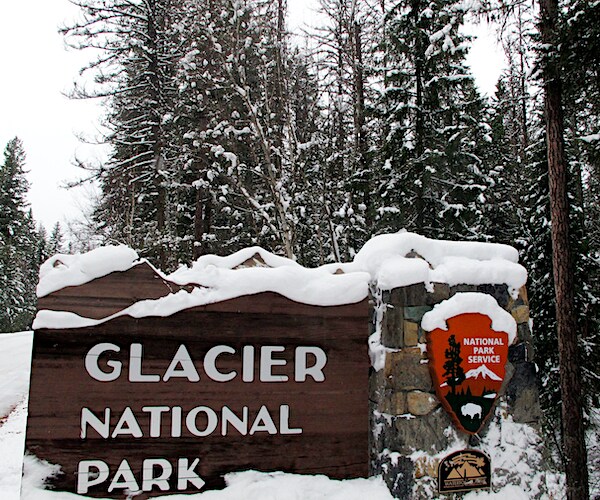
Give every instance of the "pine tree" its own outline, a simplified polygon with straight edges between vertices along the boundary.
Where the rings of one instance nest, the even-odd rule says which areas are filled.
[[[378,209],[380,231],[394,231],[403,227],[429,236],[474,239],[483,232],[481,208],[485,202],[485,192],[490,182],[485,171],[484,155],[490,140],[490,128],[485,119],[484,104],[464,63],[469,41],[460,32],[466,12],[465,3],[446,0],[431,2],[401,0],[393,5],[387,15],[387,76],[383,105],[386,118],[384,161],[379,187],[380,205]]]
[[[449,346],[445,351],[445,356],[446,360],[443,366],[444,370],[443,377],[445,377],[446,382],[451,389],[452,395],[456,395],[456,386],[460,386],[465,379],[465,374],[461,364],[463,359],[460,357],[461,347],[460,342],[456,342],[455,335],[450,335],[448,342]]]
[[[80,20],[62,30],[71,46],[81,49],[92,47],[98,50],[98,58],[83,69],[92,75],[97,87],[93,89],[75,88],[74,96],[79,98],[102,97],[107,99],[109,112],[105,124],[109,130],[106,140],[113,148],[109,163],[92,173],[99,180],[104,194],[97,211],[96,218],[108,241],[124,242],[152,257],[165,269],[174,265],[169,250],[173,243],[173,228],[171,221],[175,208],[171,202],[171,186],[175,180],[173,174],[175,167],[170,161],[171,125],[176,118],[172,114],[174,92],[174,66],[178,56],[178,26],[173,21],[173,13],[178,11],[177,0],[155,0],[139,3],[122,0],[83,0],[73,2],[81,8],[82,16]]]
[[[54,226],[51,234],[48,240],[46,248],[47,254],[50,256],[61,253],[64,253],[66,249],[65,248],[64,237],[59,221]]]
[[[31,212],[28,208],[26,196],[29,185],[25,175],[25,153],[22,143],[17,137],[7,143],[4,153],[4,162],[0,168],[0,332],[18,331],[27,328],[31,323],[36,305],[35,287],[37,283],[37,268],[39,264],[36,260],[37,237]]]

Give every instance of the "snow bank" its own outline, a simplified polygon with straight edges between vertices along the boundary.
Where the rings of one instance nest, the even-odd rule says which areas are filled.
[[[496,331],[508,333],[509,339],[509,344],[512,344],[516,338],[517,328],[516,322],[512,315],[498,305],[497,301],[491,295],[475,292],[465,292],[456,294],[450,298],[434,306],[434,308],[423,316],[421,323],[423,329],[430,332],[436,329],[447,330],[447,320],[460,314],[473,313],[477,313],[489,316],[492,320],[491,328]]]
[[[40,279],[37,289],[37,297],[42,297],[60,289],[70,286],[77,286],[117,271],[125,271],[131,268],[138,260],[138,253],[124,245],[101,247],[86,253],[74,255],[58,254],[45,261],[40,268]]]
[[[25,434],[27,411],[27,405],[26,401],[22,401],[12,412],[5,422],[0,424],[0,491],[2,500],[19,500],[19,494],[21,487],[21,480],[23,461],[23,456],[25,441]]]
[[[367,271],[382,289],[388,290],[393,288],[422,282],[427,284],[436,283],[446,283],[452,286],[460,284],[505,284],[514,292],[525,284],[527,276],[526,270],[518,264],[518,252],[512,247],[506,245],[477,242],[462,242],[430,239],[410,232],[400,232],[393,234],[379,235],[367,242],[354,258],[354,265],[358,268]]]
[[[476,448],[489,456],[492,464],[492,487],[490,491],[484,490],[470,492],[464,495],[464,500],[516,500],[538,498],[564,498],[565,479],[563,474],[549,471],[542,454],[543,447],[541,435],[528,424],[514,422],[509,414],[505,396],[498,401],[486,432]],[[457,431],[452,425],[442,431],[449,439],[450,445],[436,453],[430,453],[425,450],[416,450],[409,457],[422,468],[437,468],[440,461],[453,452],[469,448],[469,437]],[[432,477],[426,475],[416,480],[413,489],[413,498],[438,498],[437,481]]]
[[[253,471],[245,471],[224,475],[227,486],[224,490],[216,490],[195,494],[173,494],[166,496],[152,497],[158,500],[162,499],[175,500],[280,500],[389,500],[393,498],[380,476],[366,479],[334,480],[322,475],[301,475],[278,472],[269,473]],[[70,493],[58,492],[43,489],[44,478],[55,472],[55,468],[32,457],[25,457],[25,473],[23,479],[23,493],[22,500],[70,500],[90,498]]]
[[[31,357],[33,332],[20,332],[22,333],[0,334],[0,419],[6,417],[23,399],[27,395],[29,384],[29,378],[31,363]]]

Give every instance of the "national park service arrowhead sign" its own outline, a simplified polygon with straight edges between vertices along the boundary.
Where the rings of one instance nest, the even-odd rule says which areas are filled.
[[[514,341],[516,334],[516,324],[511,315],[499,306],[493,297],[479,293],[459,293],[439,304],[422,318],[422,327],[427,333],[427,348],[430,371],[437,396],[460,430],[469,434],[477,433],[491,413],[505,378],[505,367],[508,357],[508,347]]]

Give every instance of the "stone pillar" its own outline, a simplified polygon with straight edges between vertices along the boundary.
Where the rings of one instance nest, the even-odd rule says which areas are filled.
[[[525,287],[511,294],[506,285],[467,285],[451,286],[437,282],[427,289],[424,283],[389,290],[383,290],[373,287],[371,291],[372,317],[372,330],[371,345],[381,343],[377,346],[385,356],[385,362],[380,357],[370,375],[371,427],[372,431],[370,463],[372,474],[382,474],[395,498],[432,498],[437,490],[437,467],[441,459],[452,451],[463,448],[478,448],[492,457],[492,485],[497,489],[508,484],[520,484],[519,474],[503,461],[503,453],[528,462],[528,467],[541,460],[538,426],[540,415],[529,318],[528,302]],[[429,371],[425,334],[421,327],[421,318],[437,304],[459,292],[478,292],[492,295],[501,307],[511,313],[517,323],[517,341],[510,347],[505,380],[492,414],[479,434],[470,436],[457,430],[436,396]]]

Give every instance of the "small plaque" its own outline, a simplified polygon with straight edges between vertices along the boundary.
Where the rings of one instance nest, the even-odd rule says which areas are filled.
[[[447,493],[459,491],[466,491],[491,487],[491,465],[490,458],[482,452],[477,450],[468,449],[452,453],[443,459],[440,463],[438,470],[438,484],[440,493]]]

